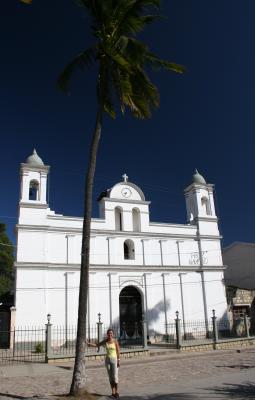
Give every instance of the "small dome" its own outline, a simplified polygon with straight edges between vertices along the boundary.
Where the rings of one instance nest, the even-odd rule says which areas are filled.
[[[33,154],[27,158],[26,163],[32,166],[44,166],[44,164],[42,160],[38,155],[35,149],[33,150]]]
[[[198,171],[196,168],[195,173],[193,176],[193,183],[199,184],[206,185],[206,182],[204,178],[201,174],[200,175]]]

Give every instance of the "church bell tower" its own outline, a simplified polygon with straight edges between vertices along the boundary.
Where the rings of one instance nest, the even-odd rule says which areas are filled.
[[[192,224],[196,224],[200,233],[209,234],[219,234],[218,227],[218,220],[215,211],[213,191],[214,191],[214,184],[208,184],[202,175],[196,170],[193,176],[193,181],[184,191],[186,200],[186,204],[187,214],[188,223]]]
[[[47,179],[50,167],[45,165],[42,160],[38,155],[34,148],[33,154],[28,157],[25,163],[22,163],[20,169],[20,191],[19,214],[19,223],[32,224],[30,223],[40,224],[45,217],[48,206],[47,201]]]
[[[49,166],[45,166],[42,160],[38,155],[34,148],[33,154],[27,158],[26,162],[21,164],[20,172],[21,178],[20,204],[41,205],[47,205],[47,178],[49,170]]]

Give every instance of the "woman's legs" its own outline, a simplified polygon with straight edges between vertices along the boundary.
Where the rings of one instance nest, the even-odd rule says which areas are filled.
[[[118,398],[119,398],[118,387],[118,383],[115,383],[115,397]]]
[[[118,397],[118,375],[117,360],[113,359],[110,359],[106,358],[105,360],[105,364],[107,371],[112,391],[112,395]]]

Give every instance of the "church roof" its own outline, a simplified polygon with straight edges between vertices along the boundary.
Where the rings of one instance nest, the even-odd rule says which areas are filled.
[[[203,176],[199,173],[197,169],[196,169],[194,174],[193,175],[193,183],[199,184],[206,185],[206,181]]]
[[[28,164],[32,166],[44,166],[44,164],[42,160],[38,155],[36,151],[36,149],[34,149],[33,152],[33,154],[28,157],[26,161],[26,164]]]
[[[129,181],[128,182],[128,177],[125,173],[122,177],[123,181],[116,184],[111,188],[105,190],[101,192],[97,199],[97,201],[99,201],[104,198],[110,198],[115,199],[126,200],[130,199],[132,202],[133,200],[140,201],[145,201],[145,197],[144,194],[140,188],[135,184]]]

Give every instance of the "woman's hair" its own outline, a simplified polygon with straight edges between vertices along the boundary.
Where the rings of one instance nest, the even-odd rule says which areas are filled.
[[[110,328],[107,330],[107,334],[110,332],[115,333],[112,331],[114,330]]]

